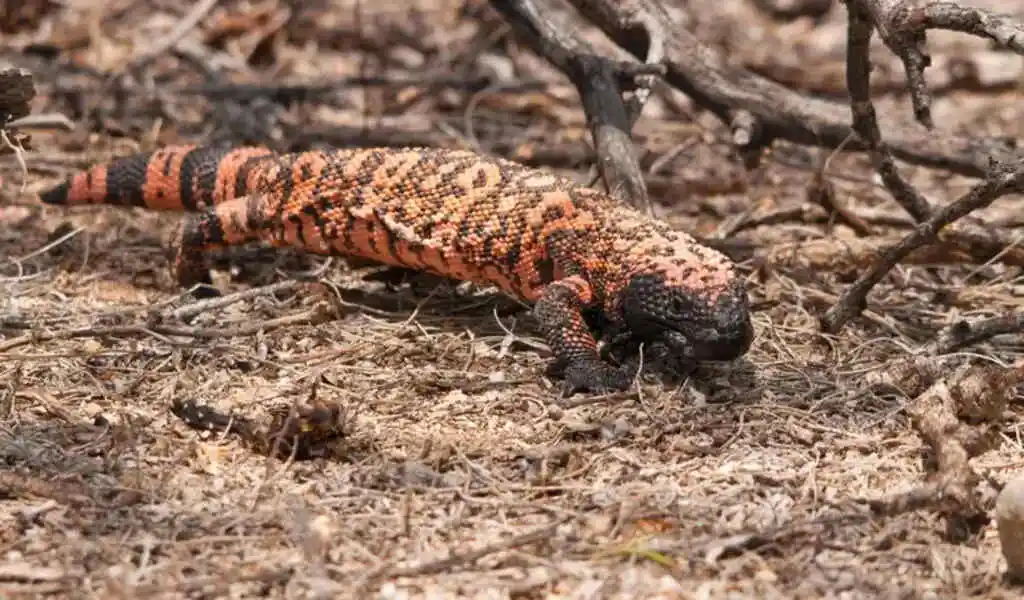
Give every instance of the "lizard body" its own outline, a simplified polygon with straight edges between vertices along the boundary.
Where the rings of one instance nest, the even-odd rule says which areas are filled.
[[[104,204],[189,212],[174,243],[172,271],[179,284],[211,283],[205,250],[261,240],[277,247],[290,246],[325,255],[347,255],[495,287],[534,305],[535,315],[570,389],[625,389],[632,375],[601,360],[591,324],[597,314],[604,336],[662,343],[680,358],[692,360],[730,360],[745,354],[753,338],[747,295],[733,263],[722,254],[697,242],[694,238],[613,199],[608,195],[547,172],[466,151],[431,148],[381,148],[314,150],[281,155],[256,147],[232,148],[173,146],[125,157],[79,173],[40,195],[43,203],[59,205]]]

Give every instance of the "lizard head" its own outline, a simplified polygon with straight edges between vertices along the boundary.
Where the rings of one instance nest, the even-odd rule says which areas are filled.
[[[701,274],[691,268],[687,269],[675,264],[652,265],[643,271],[632,274],[625,286],[621,299],[622,317],[632,334],[645,341],[660,341],[680,358],[696,360],[732,360],[746,353],[753,341],[753,329],[750,318],[748,296],[742,282],[729,267],[720,271]]]

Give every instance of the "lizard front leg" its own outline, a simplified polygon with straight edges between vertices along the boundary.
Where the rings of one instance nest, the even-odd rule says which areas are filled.
[[[591,303],[593,295],[589,283],[582,277],[575,275],[548,284],[535,306],[534,314],[545,337],[555,357],[549,372],[560,372],[564,378],[563,394],[569,395],[577,391],[594,391],[625,390],[632,384],[631,374],[602,361],[599,355],[596,342],[583,317],[583,308]]]

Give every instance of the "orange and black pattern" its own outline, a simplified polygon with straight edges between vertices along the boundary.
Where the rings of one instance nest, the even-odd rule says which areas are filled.
[[[47,204],[107,204],[197,212],[183,222],[172,270],[183,286],[210,282],[205,253],[208,249],[259,241],[330,255],[347,255],[492,286],[536,305],[536,315],[571,388],[620,389],[629,386],[632,374],[600,361],[594,333],[664,343],[683,359],[729,360],[747,352],[752,336],[746,292],[732,263],[724,255],[696,242],[692,237],[594,190],[553,174],[466,151],[428,148],[317,150],[281,155],[262,148],[223,149],[180,146],[122,158],[79,174],[41,196]]]

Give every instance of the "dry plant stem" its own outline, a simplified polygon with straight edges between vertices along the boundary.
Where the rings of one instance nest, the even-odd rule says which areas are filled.
[[[930,99],[924,78],[924,69],[930,65],[930,58],[924,47],[927,29],[947,29],[989,39],[1020,54],[1024,54],[1024,27],[1006,15],[995,14],[979,8],[966,7],[954,2],[932,2],[927,4],[902,0],[846,0],[849,13],[861,12],[878,32],[884,43],[903,63],[916,119],[930,129],[934,126],[930,111]]]
[[[806,97],[784,86],[731,65],[718,53],[700,42],[666,9],[660,0],[571,0],[581,13],[620,46],[638,57],[646,57],[649,44],[644,24],[650,20],[661,23],[665,32],[665,81],[686,94],[702,107],[713,112],[725,123],[731,123],[736,110],[746,110],[760,122],[760,139],[754,142],[765,145],[777,138],[808,145],[835,148],[853,131],[849,124],[850,107],[844,104]],[[988,172],[990,156],[1003,163],[1024,160],[1024,153],[1001,140],[938,134],[920,128],[911,123],[886,123],[888,147],[897,158],[916,164],[940,168],[964,175],[983,176]],[[855,139],[849,143],[848,148],[862,151],[868,148],[863,140]]]
[[[873,30],[870,22],[854,2],[847,2],[848,13],[847,64],[847,83],[850,94],[854,129],[867,146],[873,163],[883,182],[898,203],[918,222],[924,221],[932,211],[928,201],[917,192],[902,176],[897,169],[894,158],[881,136],[873,103],[870,96],[870,69],[869,46]]]
[[[652,211],[642,171],[629,132],[643,102],[638,99],[632,118],[623,100],[620,82],[626,78],[657,74],[664,70],[661,66],[618,62],[593,54],[588,47],[548,19],[533,0],[495,1],[490,4],[512,25],[518,35],[538,53],[568,76],[578,90],[593,138],[598,157],[598,168],[607,189],[612,196],[650,214]]]
[[[1024,163],[994,166],[991,175],[965,195],[955,201],[936,210],[928,220],[918,225],[914,231],[885,250],[865,273],[860,276],[844,293],[837,304],[830,309],[821,319],[822,330],[829,333],[836,333],[850,319],[856,316],[864,309],[868,293],[897,263],[919,247],[937,240],[938,233],[941,229],[972,212],[986,207],[1006,193],[1021,190],[1024,185]]]

